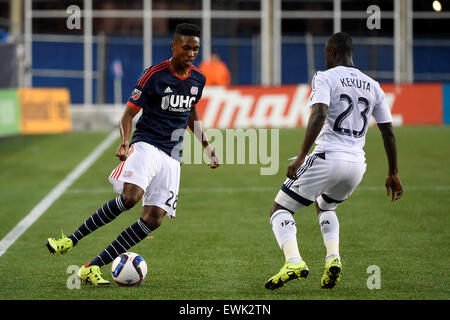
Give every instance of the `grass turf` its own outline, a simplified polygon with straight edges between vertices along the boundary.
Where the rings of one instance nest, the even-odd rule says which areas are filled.
[[[67,272],[69,266],[83,264],[99,253],[125,228],[137,220],[142,210],[139,205],[81,241],[68,255],[50,256],[44,244],[47,238],[60,236],[61,229],[69,235],[103,203],[116,196],[107,180],[108,175],[118,162],[114,156],[117,144],[113,144],[95,164],[68,189],[0,258],[0,299],[209,299],[289,300],[300,299],[343,299],[348,300],[371,299],[448,299],[450,295],[449,266],[449,224],[447,215],[450,204],[450,169],[447,164],[450,157],[450,127],[396,127],[399,150],[399,170],[405,189],[404,198],[391,204],[383,188],[387,163],[379,132],[374,127],[369,130],[366,141],[367,170],[362,183],[349,200],[340,205],[337,211],[341,228],[341,254],[344,268],[341,283],[334,290],[322,290],[320,286],[325,252],[313,205],[295,213],[300,250],[311,271],[307,280],[290,282],[286,287],[273,291],[264,288],[265,281],[278,271],[284,262],[268,221],[268,211],[284,178],[288,158],[297,154],[305,129],[280,129],[280,167],[276,175],[260,176],[260,165],[224,165],[213,171],[205,165],[183,165],[176,220],[165,219],[161,227],[130,251],[141,253],[149,265],[149,276],[140,287],[121,287],[114,285],[105,288],[85,287],[69,290],[67,284],[73,274]],[[63,135],[22,136],[1,139],[0,146],[1,185],[0,238],[4,236],[105,137],[107,133],[72,133]],[[379,266],[381,289],[368,290],[369,266]],[[109,265],[102,268],[105,278],[112,280]]]

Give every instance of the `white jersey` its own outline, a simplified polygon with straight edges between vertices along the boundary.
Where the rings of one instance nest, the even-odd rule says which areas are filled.
[[[312,81],[312,91],[310,97],[310,107],[317,103],[322,103],[328,106],[327,118],[321,131],[315,142],[314,153],[326,152],[326,159],[338,159],[359,162],[365,162],[365,154],[363,149],[370,116],[374,117],[377,123],[383,123],[392,122],[391,113],[385,101],[385,95],[378,82],[369,77],[354,67],[338,66],[322,72],[317,72]]]

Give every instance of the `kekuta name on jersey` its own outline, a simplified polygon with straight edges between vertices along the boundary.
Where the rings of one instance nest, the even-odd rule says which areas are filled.
[[[370,83],[363,80],[352,78],[340,78],[340,80],[342,87],[354,87],[367,90],[370,91]]]
[[[363,80],[351,78],[340,78],[341,84],[344,87],[355,87],[359,89],[364,89],[368,91],[370,91],[370,83]]]

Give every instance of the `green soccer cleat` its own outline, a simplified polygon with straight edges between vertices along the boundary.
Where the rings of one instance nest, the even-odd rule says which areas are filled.
[[[59,239],[52,238],[48,238],[46,242],[46,245],[52,255],[57,254],[63,254],[67,253],[72,249],[73,245],[73,243],[71,239],[67,237],[62,233],[62,237]]]
[[[300,280],[307,277],[309,273],[309,269],[304,261],[296,263],[291,263],[285,262],[284,266],[280,270],[279,272],[268,280],[265,285],[265,288],[273,290],[281,287],[285,285],[288,281],[299,278]]]
[[[94,265],[90,266],[89,263],[81,267],[77,274],[78,278],[80,279],[82,284],[90,284],[98,286],[101,285],[109,285],[112,283],[111,282],[103,278],[101,274],[100,267],[96,265]]]
[[[325,267],[324,273],[321,280],[321,287],[324,289],[331,289],[335,287],[340,281],[340,277],[342,270],[342,264],[338,258],[336,257],[335,257],[330,260],[326,262]]]

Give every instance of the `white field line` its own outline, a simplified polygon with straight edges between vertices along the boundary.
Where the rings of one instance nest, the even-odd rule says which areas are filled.
[[[67,176],[24,217],[0,242],[0,257],[4,254],[11,245],[36,221],[60,196],[89,168],[119,136],[118,131],[114,130],[80,163],[73,169],[71,173]]]
[[[247,192],[277,192],[279,188],[277,185],[273,187],[222,187],[216,188],[212,187],[208,188],[180,188],[182,193],[224,193]],[[450,191],[450,185],[424,185],[422,186],[404,186],[404,191]],[[112,188],[81,189],[71,189],[67,190],[66,194],[90,194],[98,193],[96,194],[110,193],[114,192]],[[374,192],[385,191],[385,186],[360,186],[356,188],[355,192],[360,191],[365,191]]]

